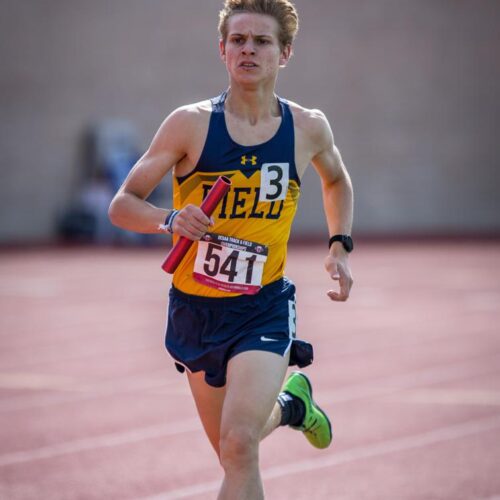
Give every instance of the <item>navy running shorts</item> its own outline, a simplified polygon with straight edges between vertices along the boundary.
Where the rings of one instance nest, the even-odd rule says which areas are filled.
[[[185,368],[192,372],[204,371],[206,383],[214,387],[223,387],[226,382],[227,363],[233,356],[246,351],[256,350],[272,352],[284,357],[289,351],[295,336],[296,313],[295,302],[295,286],[289,279],[283,278],[265,286],[256,295],[243,295],[225,298],[213,298],[190,295],[182,292],[174,287],[170,288],[170,296],[165,344],[169,354],[173,357],[180,372]]]

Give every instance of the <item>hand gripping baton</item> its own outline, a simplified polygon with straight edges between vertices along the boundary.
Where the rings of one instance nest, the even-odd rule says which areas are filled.
[[[224,176],[220,176],[210,190],[200,206],[200,208],[209,218],[212,214],[219,203],[229,190],[231,185],[230,179]],[[171,274],[175,272],[176,269],[193,243],[194,241],[185,237],[181,237],[170,251],[162,265],[162,269],[166,272]]]

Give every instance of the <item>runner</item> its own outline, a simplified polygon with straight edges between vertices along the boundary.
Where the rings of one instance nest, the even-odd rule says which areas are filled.
[[[217,454],[225,474],[218,498],[224,500],[265,498],[258,463],[260,441],[282,424],[302,431],[312,446],[325,449],[332,440],[330,420],[313,400],[310,381],[302,372],[293,372],[283,386],[288,364],[304,366],[312,361],[310,345],[295,338],[295,286],[284,274],[288,240],[300,193],[300,180],[311,163],[321,178],[326,219],[330,235],[325,263],[328,277],[339,284],[326,294],[333,301],[346,301],[353,283],[347,257],[352,248],[352,186],[324,114],[278,97],[274,92],[279,69],[289,62],[298,25],[297,9],[287,0],[226,0],[219,19],[220,54],[229,75],[229,88],[216,98],[180,107],[166,118],[149,147],[115,196],[109,211],[112,222],[122,228],[143,233],[172,232],[176,241],[181,235],[195,241],[174,274],[169,303],[166,346],[180,372],[186,370],[191,390],[206,434]],[[198,207],[220,174],[231,180],[231,188],[210,219]],[[173,169],[174,209],[161,209],[144,201],[165,175]]]

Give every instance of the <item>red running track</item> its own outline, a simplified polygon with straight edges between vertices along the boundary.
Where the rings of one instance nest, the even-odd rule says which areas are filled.
[[[330,284],[323,269],[324,247],[291,247],[287,272],[298,286],[298,333],[315,344],[316,362],[306,370],[312,380],[317,401],[332,417],[335,435],[334,444],[325,451],[314,450],[298,432],[281,427],[262,444],[261,460],[267,498],[275,500],[443,499],[492,500],[500,496],[500,245],[414,244],[388,245],[359,244],[351,259],[356,283],[348,304],[330,303],[325,294]],[[160,250],[63,249],[38,251],[3,251],[0,255],[0,499],[215,499],[222,472],[198,422],[184,376],[178,375],[163,347],[166,297],[171,277],[159,269],[166,253]]]

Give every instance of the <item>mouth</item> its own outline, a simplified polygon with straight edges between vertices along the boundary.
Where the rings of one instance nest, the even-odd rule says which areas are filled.
[[[255,63],[247,61],[245,61],[241,63],[240,64],[239,66],[242,68],[247,69],[257,68],[258,67]]]

